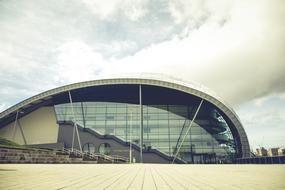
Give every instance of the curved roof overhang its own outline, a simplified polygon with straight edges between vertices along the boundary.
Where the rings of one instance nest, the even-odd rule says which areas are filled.
[[[43,105],[50,100],[54,96],[66,92],[82,88],[89,87],[109,85],[131,84],[142,85],[149,85],[162,87],[176,90],[190,94],[205,100],[216,106],[218,108],[225,114],[234,125],[239,136],[241,145],[242,153],[242,157],[250,157],[250,149],[248,140],[244,129],[237,115],[229,105],[211,91],[205,87],[201,85],[171,78],[160,77],[158,78],[155,76],[147,77],[143,76],[133,76],[104,79],[88,81],[76,83],[60,87],[41,93],[23,101],[15,105],[0,113],[0,120],[9,117],[15,117],[17,111],[19,110],[33,108],[34,105]]]

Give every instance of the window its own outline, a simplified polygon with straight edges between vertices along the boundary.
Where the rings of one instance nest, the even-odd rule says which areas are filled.
[[[84,144],[83,148],[83,152],[95,153],[93,152],[95,152],[95,148],[94,144],[90,143],[85,143],[87,144]]]
[[[106,120],[114,120],[114,116],[106,116]]]
[[[110,144],[106,143],[102,143],[99,147],[99,153],[109,155],[111,151],[111,148]]]

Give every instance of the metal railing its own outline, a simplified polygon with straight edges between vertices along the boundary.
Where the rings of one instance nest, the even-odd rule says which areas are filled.
[[[100,160],[104,162],[117,163],[128,163],[129,161],[129,159],[125,157],[117,155],[109,155],[98,153],[82,152],[76,149],[73,149],[73,152],[72,150],[67,148],[64,148],[55,152],[62,154],[69,155],[69,157],[72,157],[81,158],[84,160],[91,160],[98,161]]]

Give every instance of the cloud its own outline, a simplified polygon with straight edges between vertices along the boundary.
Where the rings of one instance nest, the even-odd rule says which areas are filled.
[[[266,105],[269,106],[270,104],[279,107],[280,105],[281,104],[275,102],[284,102],[285,104],[285,92],[282,93],[272,93],[269,95],[260,97],[253,100],[254,105],[258,107],[261,107]],[[282,103],[281,106],[283,106]]]
[[[210,20],[221,23],[225,22],[230,13],[231,8],[234,3],[234,1],[224,0],[218,0],[214,2],[209,0],[205,1],[197,0],[188,1],[178,0],[170,0],[168,4],[170,13],[175,20],[175,23],[179,24],[182,23],[192,28],[197,28],[202,25],[203,25],[206,20]]]
[[[98,53],[88,45],[81,41],[71,41],[65,43],[61,45],[57,48],[58,53],[57,60],[57,67],[58,69],[57,80],[64,82],[75,82],[87,80],[91,80],[97,78],[102,70],[103,66],[109,63],[103,59],[102,55]]]
[[[138,21],[142,18],[148,14],[148,10],[147,6],[149,3],[149,1],[147,0],[124,0],[121,5],[120,8],[123,13],[124,11],[125,16],[131,20],[132,21]]]
[[[102,1],[90,0],[82,0],[82,1],[91,12],[103,20],[110,20],[114,19],[112,16],[117,13],[120,12],[126,16],[129,20],[133,21],[137,21],[141,18],[146,15],[147,11],[146,6],[149,2],[146,0],[106,0]]]
[[[186,37],[181,38],[179,33],[171,40],[150,46],[138,52],[134,55],[121,59],[112,61],[117,72],[129,71],[130,72],[143,71],[147,72],[155,70],[163,73],[167,73],[176,76],[179,72],[179,76],[191,80],[195,80],[208,86],[217,92],[231,103],[236,105],[249,100],[272,93],[285,91],[285,62],[285,54],[283,53],[285,45],[285,34],[283,21],[279,18],[285,17],[285,12],[280,8],[285,3],[276,0],[273,4],[269,1],[262,1],[257,6],[255,1],[240,2],[236,2],[232,8],[230,13],[223,18],[228,20],[223,26],[214,19],[209,18],[198,28],[189,30]],[[215,15],[215,13],[211,14],[210,9],[208,15]],[[180,17],[189,17],[187,14]]]
[[[101,18],[101,19],[105,19],[111,15],[116,9],[116,8],[119,4],[122,1],[120,0],[106,0],[102,1],[88,0],[82,0],[82,1],[86,6],[88,8],[95,14]]]
[[[237,108],[236,110],[242,122],[249,139],[251,146],[254,148],[261,146],[270,147],[276,147],[285,146],[284,136],[285,132],[284,121],[285,123],[285,99],[281,98],[285,93],[276,93],[244,103]]]
[[[1,95],[14,94],[1,100],[6,105],[10,105],[21,99],[50,88],[73,82],[90,79],[107,74],[135,72],[158,72],[172,75],[202,83],[215,91],[231,103],[235,105],[272,93],[284,92],[284,64],[285,34],[283,20],[285,16],[283,9],[285,3],[281,0],[271,1],[267,0],[259,1],[252,0],[246,1],[233,1],[221,0],[213,2],[209,0],[201,1],[187,1],[175,0],[150,2],[146,1],[117,0],[113,1],[93,1],[89,0],[75,1],[41,1],[33,2],[25,1],[6,1],[1,2],[0,10],[1,14],[0,21],[0,71],[3,77],[0,82],[2,86]]]
[[[0,103],[0,110],[6,110],[4,109],[8,108],[6,104],[2,103]]]
[[[269,97],[263,96],[265,97],[261,97],[254,100],[255,105],[259,107],[261,107],[268,98]]]

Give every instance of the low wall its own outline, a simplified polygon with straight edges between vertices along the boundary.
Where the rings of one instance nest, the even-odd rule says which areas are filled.
[[[238,159],[236,160],[236,164],[285,164],[285,156],[275,156],[271,157],[258,157],[244,158]]]

